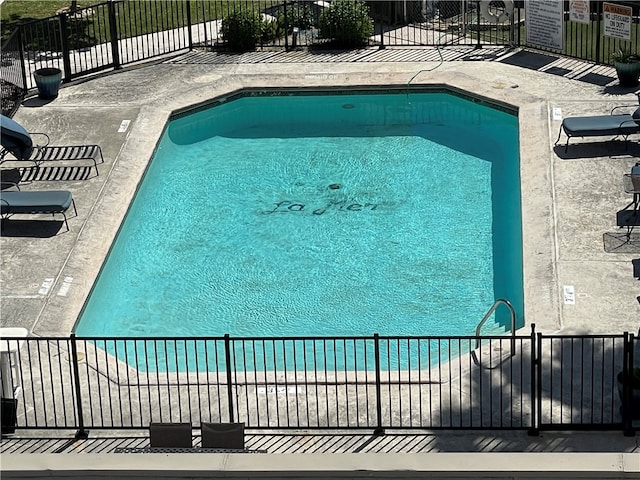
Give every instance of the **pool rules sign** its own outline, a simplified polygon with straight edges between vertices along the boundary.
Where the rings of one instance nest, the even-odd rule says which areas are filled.
[[[562,51],[564,48],[564,16],[563,1],[553,0],[529,0],[525,2],[525,18],[526,40],[529,45],[552,49]]]
[[[631,31],[632,7],[609,3],[603,3],[604,35],[613,38],[622,39],[627,41],[631,39]]]

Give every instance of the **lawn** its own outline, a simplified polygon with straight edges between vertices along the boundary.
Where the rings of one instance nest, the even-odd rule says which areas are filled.
[[[148,0],[127,0],[116,5],[117,27],[120,38],[174,28],[186,25],[186,2],[177,0],[157,2]],[[71,0],[5,0],[0,9],[0,28],[3,42],[19,24],[54,16],[62,10],[71,7]],[[278,0],[239,0],[233,1],[218,0],[214,1],[190,1],[190,13],[192,23],[221,19],[227,16],[229,12],[247,8],[261,12],[276,4],[283,3]],[[78,28],[88,29],[91,37],[107,42],[111,36],[109,20],[106,16],[106,2],[97,0],[78,0],[78,8],[101,5],[95,8],[97,17],[87,19],[84,26]],[[55,20],[46,30],[57,31],[53,25]],[[92,27],[86,27],[89,22]]]
[[[71,4],[71,0],[5,0],[0,7],[0,24],[4,35],[4,30],[13,30],[17,24],[45,18],[56,15],[61,9],[69,8]],[[87,7],[97,2],[89,0],[79,0],[77,3],[78,7]]]
[[[0,7],[0,28],[2,39],[6,39],[19,24],[54,16],[60,11],[71,6],[71,0],[5,0]],[[77,3],[78,7],[85,7],[97,3],[96,1],[86,0],[79,0]]]
[[[27,21],[44,18],[55,15],[62,9],[68,8],[71,4],[71,0],[5,0],[0,7],[0,19],[2,22],[18,20],[23,21]],[[84,7],[97,2],[88,0],[79,0],[77,3],[78,7]]]

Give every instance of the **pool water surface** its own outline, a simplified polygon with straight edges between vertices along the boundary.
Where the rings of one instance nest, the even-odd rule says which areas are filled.
[[[519,324],[523,325],[522,262],[517,116],[449,93],[363,93],[355,94],[247,96],[171,119],[74,330],[78,336],[254,336],[431,335],[473,335],[476,326],[497,298],[506,298],[515,306]],[[494,332],[508,328],[508,321],[497,317]]]

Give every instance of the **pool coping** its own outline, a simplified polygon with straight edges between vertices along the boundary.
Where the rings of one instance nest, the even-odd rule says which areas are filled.
[[[347,88],[338,86],[312,87],[245,87],[237,90],[226,92],[199,103],[185,106],[169,112],[167,121],[156,146],[158,146],[162,136],[166,135],[169,122],[200,112],[242,99],[261,98],[278,96],[341,95],[384,95],[393,94],[398,95],[407,93],[416,94],[444,94],[482,106],[500,111],[518,118],[518,107],[507,103],[496,101],[488,97],[479,95],[473,95],[468,92],[446,84],[436,83],[408,87],[404,85],[382,84],[362,84],[352,85]],[[150,159],[141,176],[141,184],[151,162]],[[78,312],[76,325],[83,314],[84,304],[82,309]],[[464,335],[472,333],[476,326],[475,322]],[[369,336],[376,332],[370,331],[361,336]],[[113,240],[115,241],[120,232],[120,227]],[[296,335],[304,338],[305,334],[296,334]],[[214,335],[220,335],[227,332],[219,332]],[[433,335],[427,332],[420,335]],[[172,336],[167,333],[161,336]],[[490,304],[486,310],[490,310]],[[126,336],[132,336],[128,332]],[[126,217],[126,212],[122,220]],[[494,254],[498,254],[494,249]]]
[[[436,83],[422,84],[413,87],[412,90],[448,92],[463,98],[479,100],[484,104],[492,106],[496,105],[513,113],[517,112],[520,125],[520,132],[529,132],[527,136],[520,135],[521,167],[521,178],[528,184],[527,188],[539,191],[549,191],[550,187],[545,176],[541,177],[531,171],[531,162],[532,152],[539,154],[549,154],[541,151],[540,146],[547,130],[547,124],[543,122],[533,122],[527,121],[539,107],[534,99],[517,95],[511,96],[508,101],[498,98],[485,88],[477,88],[477,83],[457,74],[446,80],[439,79]],[[552,271],[551,266],[548,261],[553,248],[546,233],[537,228],[537,221],[531,221],[537,217],[540,206],[523,201],[522,208],[523,236],[523,272],[536,271]],[[162,116],[166,121],[184,112],[196,110],[216,104],[218,99],[246,95],[253,91],[264,91],[274,88],[270,85],[263,84],[222,90],[203,102],[192,103],[191,99],[187,99],[181,104],[169,109],[163,109]],[[533,299],[532,291],[539,291],[541,287],[535,280],[525,275],[524,282],[524,303],[525,319],[530,318],[531,312],[535,312],[535,316],[551,321],[541,327],[547,328],[559,325],[553,302],[546,304]],[[399,90],[407,87],[397,83],[378,84],[380,83],[364,84],[349,84],[349,89],[364,91],[391,89]],[[299,86],[292,82],[288,85],[279,85],[278,90],[297,90],[301,92],[322,91],[327,88]],[[155,126],[153,137],[158,136],[151,154],[135,156],[150,159],[166,126],[166,124]],[[134,178],[143,178],[149,160],[136,162]],[[127,212],[123,209],[118,215],[119,220],[117,231],[108,231],[108,238],[115,240],[120,224]],[[135,195],[138,185],[135,189],[129,188],[126,194],[127,202],[122,202],[128,206]],[[533,255],[529,253],[533,250],[539,251],[541,245],[546,245],[545,251],[550,255]],[[123,183],[118,177],[117,164],[111,182]],[[72,325],[66,323],[62,331],[71,331],[76,322]],[[544,283],[553,288],[554,281],[551,276]],[[85,228],[92,230],[96,228],[89,219]],[[129,138],[143,134],[136,132],[135,124]],[[129,152],[125,145],[120,162],[126,157]],[[551,212],[551,204],[541,207],[547,211]],[[99,270],[91,272],[91,277],[97,278]],[[99,253],[100,257],[105,258],[109,250]],[[546,297],[552,300],[553,296],[549,291]],[[73,316],[78,319],[81,309]],[[156,119],[160,112],[153,112]],[[345,90],[342,86],[333,90]],[[147,137],[151,137],[147,128]],[[126,162],[131,168],[131,161]]]

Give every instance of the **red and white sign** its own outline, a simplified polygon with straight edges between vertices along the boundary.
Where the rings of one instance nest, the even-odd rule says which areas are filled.
[[[604,35],[610,37],[629,41],[631,38],[632,12],[632,8],[633,7],[610,3],[604,3],[603,6],[604,30]]]
[[[590,23],[590,9],[589,0],[570,0],[569,5],[570,21],[574,21],[579,23],[588,24]]]

